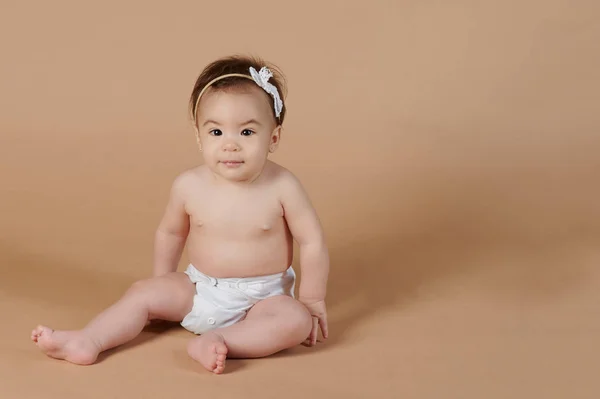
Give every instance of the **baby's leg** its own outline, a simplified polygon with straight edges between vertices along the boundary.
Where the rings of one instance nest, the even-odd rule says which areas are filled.
[[[225,357],[244,358],[255,358],[267,356],[302,343],[309,336],[312,326],[312,318],[306,307],[296,300],[287,296],[274,296],[259,302],[249,311],[245,319],[234,325],[209,332],[193,339],[188,346],[188,352],[191,357],[201,363],[209,370],[218,374],[223,372],[225,364]]]
[[[172,273],[164,276],[143,280],[134,283],[121,299],[98,315],[81,330],[71,331],[55,331],[47,327],[39,326],[32,332],[32,339],[48,356],[69,361],[78,364],[91,364],[95,362],[99,353],[127,342],[136,337],[144,328],[148,320],[155,319],[161,319],[171,321],[181,321],[192,308],[195,289],[188,276],[182,273]]]

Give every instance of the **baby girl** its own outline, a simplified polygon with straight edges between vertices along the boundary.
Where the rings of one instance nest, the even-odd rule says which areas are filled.
[[[299,344],[315,346],[319,329],[326,340],[328,333],[325,299],[329,268],[329,257],[324,235],[318,216],[299,180],[290,171],[267,158],[279,145],[286,108],[283,102],[283,77],[275,68],[258,59],[236,56],[219,59],[208,65],[198,77],[190,98],[190,115],[204,162],[199,166],[184,171],[174,179],[164,214],[155,234],[153,277],[135,282],[118,301],[99,314],[80,330],[62,331],[39,325],[30,337],[47,356],[86,366],[95,362],[99,353],[133,340],[152,319],[177,322],[196,335],[188,344],[187,353],[210,371],[218,374],[224,371],[226,358],[254,358],[267,356]],[[292,265],[294,240],[300,249],[301,283],[295,296],[296,276]],[[177,266],[186,243],[190,262],[184,272],[177,272]]]

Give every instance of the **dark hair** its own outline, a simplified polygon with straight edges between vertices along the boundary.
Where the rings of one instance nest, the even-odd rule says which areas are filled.
[[[235,73],[251,76],[249,71],[250,67],[254,67],[258,72],[263,66],[267,66],[274,75],[268,81],[276,87],[280,94],[281,99],[284,103],[282,110],[278,119],[275,115],[274,109],[272,106],[273,116],[279,125],[283,124],[286,112],[285,98],[287,94],[285,84],[285,78],[278,67],[257,57],[249,56],[234,55],[218,59],[212,62],[205,67],[197,79],[191,94],[189,102],[189,110],[194,126],[197,122],[197,110],[195,107],[198,97],[208,83],[222,75]],[[242,77],[233,76],[219,80],[211,85],[211,88],[217,90],[225,90],[231,88],[237,88],[254,83],[246,78]],[[265,92],[272,104],[273,99],[266,91]]]

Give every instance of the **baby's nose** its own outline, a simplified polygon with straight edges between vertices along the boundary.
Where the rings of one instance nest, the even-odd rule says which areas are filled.
[[[239,146],[236,142],[232,141],[227,141],[229,142],[224,143],[223,149],[226,151],[239,151]]]

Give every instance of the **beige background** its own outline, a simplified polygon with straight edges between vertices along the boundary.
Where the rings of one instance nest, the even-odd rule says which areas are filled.
[[[600,111],[600,8],[595,1],[374,1],[232,2],[107,0],[103,2],[3,0],[0,6],[0,309],[4,323],[0,345],[0,397],[5,398],[163,398],[167,397],[258,398],[597,398],[600,348]],[[273,158],[301,177],[322,219],[331,249],[332,269],[328,301],[332,339],[315,349],[299,347],[268,359],[230,361],[227,375],[213,377],[185,356],[185,344],[191,336],[180,328],[144,332],[138,340],[90,367],[78,367],[44,358],[29,340],[30,329],[42,322],[57,328],[78,328],[117,298],[133,280],[150,275],[153,234],[164,207],[170,182],[179,171],[201,162],[187,117],[187,100],[197,74],[210,60],[233,53],[255,53],[281,66],[289,82],[288,117],[280,150]]]

